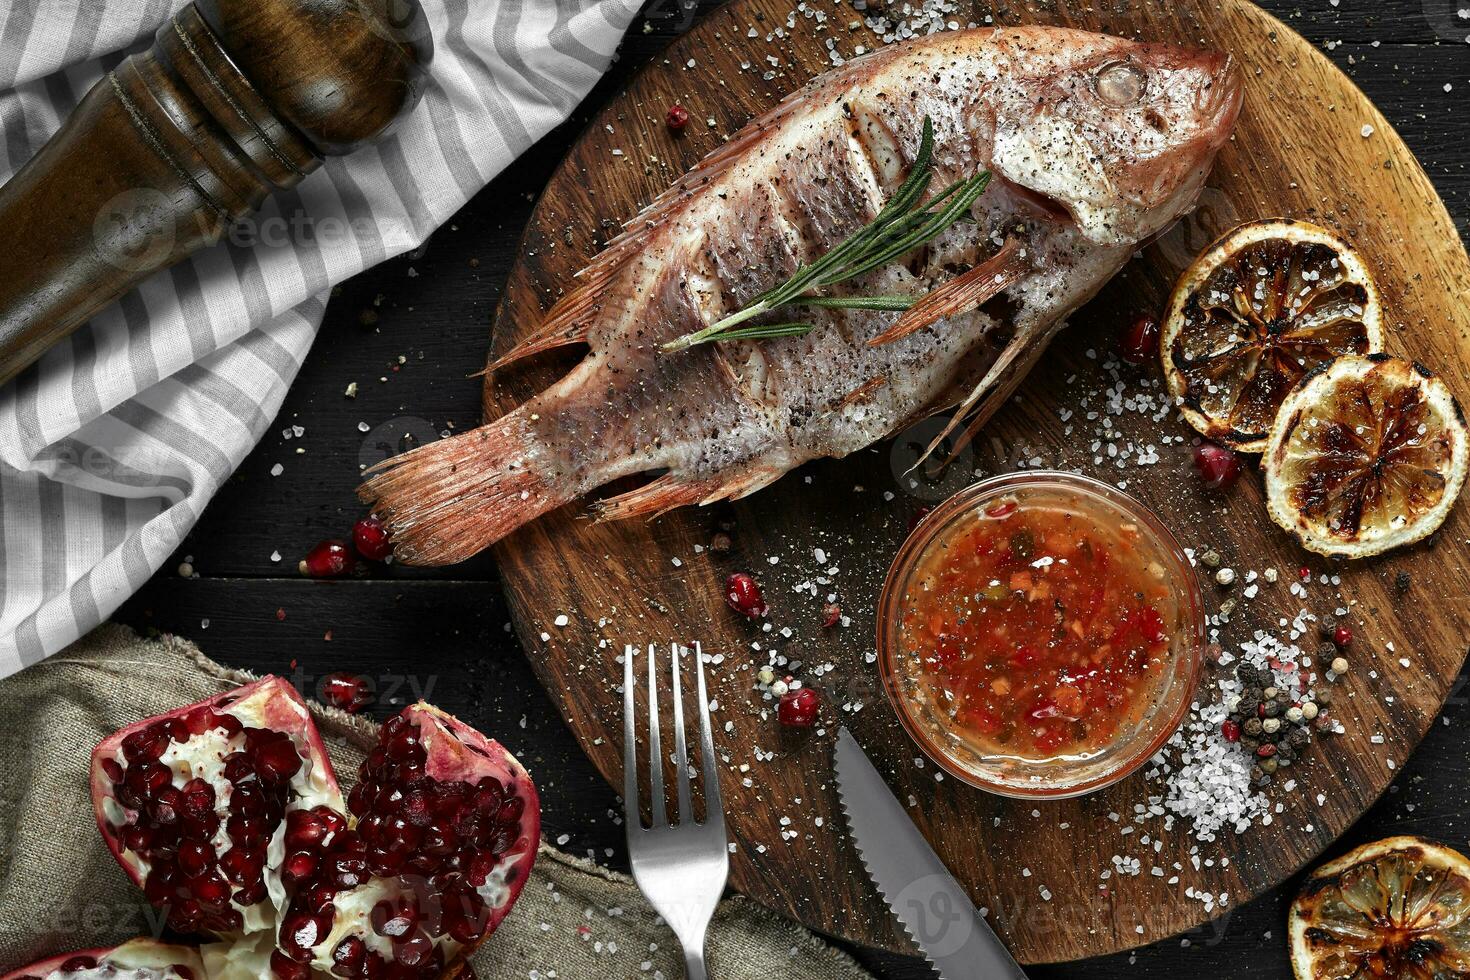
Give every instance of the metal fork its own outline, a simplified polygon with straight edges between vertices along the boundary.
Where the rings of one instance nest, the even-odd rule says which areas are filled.
[[[671,826],[666,815],[659,719],[656,646],[647,647],[648,713],[651,827],[643,828],[640,814],[636,751],[633,646],[624,647],[625,770],[624,797],[626,831],[633,875],[641,891],[674,932],[684,949],[687,980],[707,980],[703,949],[708,926],[729,874],[727,840],[714,753],[701,649],[697,642],[693,648],[697,669],[697,689],[700,718],[700,753],[704,775],[705,822],[694,822],[685,732],[679,646],[671,644],[671,668],[678,811]]]

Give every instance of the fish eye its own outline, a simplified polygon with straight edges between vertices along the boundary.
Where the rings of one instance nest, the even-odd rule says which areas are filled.
[[[1100,68],[1095,77],[1095,86],[1098,96],[1105,102],[1116,107],[1125,107],[1133,105],[1140,101],[1144,94],[1146,82],[1145,73],[1137,66],[1125,60],[1107,64]]]

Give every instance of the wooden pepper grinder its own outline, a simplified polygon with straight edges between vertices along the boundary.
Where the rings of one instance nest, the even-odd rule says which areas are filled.
[[[64,126],[0,191],[0,385],[7,381],[87,319],[151,274],[220,239],[235,221],[257,209],[270,194],[294,186],[328,156],[345,154],[379,137],[418,103],[433,43],[417,0],[197,0],[160,29],[150,50],[129,57],[88,92]]]

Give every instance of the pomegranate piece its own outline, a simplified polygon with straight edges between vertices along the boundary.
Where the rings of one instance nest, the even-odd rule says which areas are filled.
[[[332,673],[323,678],[321,690],[322,699],[327,703],[349,713],[357,713],[370,704],[373,699],[366,678],[348,673]]]
[[[690,119],[690,115],[686,109],[678,104],[674,104],[668,110],[666,116],[666,125],[671,131],[678,132],[683,130],[687,125]]]
[[[1239,476],[1242,468],[1239,455],[1231,450],[1211,442],[1202,442],[1193,449],[1194,464],[1206,486],[1212,489],[1225,489],[1234,483]]]
[[[798,689],[789,691],[781,696],[777,710],[778,721],[784,726],[796,728],[810,728],[815,722],[821,702],[820,694],[812,688],[803,687]]]
[[[768,614],[769,608],[765,601],[760,586],[750,574],[743,572],[737,572],[730,575],[726,580],[725,599],[730,607],[748,618],[754,619],[762,618]]]
[[[101,742],[92,755],[91,790],[97,822],[112,853],[153,904],[167,911],[169,925],[182,932],[230,933],[243,928],[245,915],[270,915],[265,885],[277,872],[266,866],[266,846],[289,808],[322,805],[340,811],[344,806],[324,748],[299,693],[283,679],[267,678],[231,692],[128,726]]]
[[[281,678],[268,679],[130,726],[104,740],[93,754],[92,791],[99,825],[114,855],[176,930],[214,933],[223,939],[200,950],[204,967],[195,976],[240,976],[300,980],[326,976],[426,980],[459,974],[465,959],[507,914],[529,875],[539,841],[540,815],[537,793],[526,771],[499,744],[427,704],[414,705],[386,723],[347,805],[342,799],[323,746],[300,695]],[[183,973],[138,975],[139,979],[185,977]]]
[[[382,521],[373,514],[356,521],[353,530],[353,543],[359,555],[371,561],[382,561],[390,555],[393,547],[388,530]]]
[[[204,980],[206,974],[198,952],[190,947],[164,944],[150,939],[136,939],[113,948],[95,949],[58,955],[4,975],[0,980],[60,980],[85,971],[96,971],[87,976],[105,976],[110,980]]]
[[[1119,354],[1124,361],[1133,365],[1141,365],[1149,360],[1158,356],[1161,330],[1159,323],[1154,317],[1145,314],[1135,318],[1121,334],[1119,340]]]
[[[1353,637],[1353,633],[1350,627],[1344,625],[1340,625],[1333,630],[1332,640],[1335,645],[1340,648],[1346,648],[1352,641]]]
[[[316,578],[335,578],[350,574],[356,568],[356,560],[350,548],[345,542],[330,538],[315,545],[300,562],[298,567],[301,574]]]

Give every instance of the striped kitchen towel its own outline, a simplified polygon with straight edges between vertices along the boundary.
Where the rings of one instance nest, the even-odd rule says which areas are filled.
[[[0,391],[0,678],[58,651],[104,619],[158,569],[194,524],[205,505],[266,431],[313,340],[332,284],[417,245],[534,141],[566,117],[604,70],[641,0],[421,0],[436,42],[431,81],[422,102],[388,139],[349,157],[333,159],[294,190],[271,201],[256,219],[260,225],[305,220],[341,232],[283,246],[263,236],[253,245],[237,236],[145,282]],[[65,120],[79,98],[130,52],[144,47],[183,0],[12,0],[0,4],[0,182],[10,177]]]

